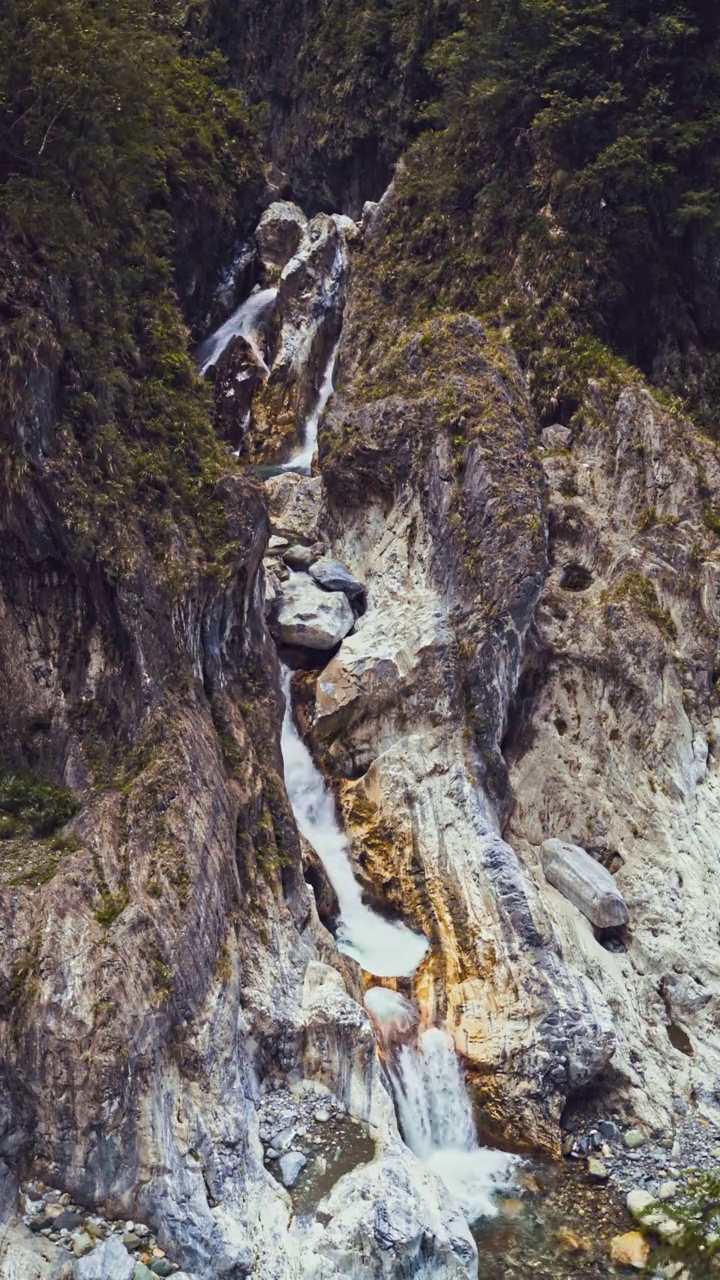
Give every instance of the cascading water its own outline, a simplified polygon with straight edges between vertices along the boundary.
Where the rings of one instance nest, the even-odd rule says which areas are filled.
[[[299,829],[319,856],[338,899],[340,918],[336,942],[340,951],[353,957],[368,972],[379,977],[410,976],[417,968],[428,950],[427,940],[400,922],[391,922],[365,905],[348,856],[348,842],[338,823],[334,800],[311,756],[295,727],[292,713],[289,670],[284,667],[282,684],[286,702],[281,741],[286,786]]]
[[[469,1222],[496,1214],[493,1195],[511,1184],[516,1161],[511,1156],[479,1147],[461,1067],[451,1038],[437,1027],[419,1032],[416,1007],[399,993],[375,986],[366,993],[365,1002],[375,1024],[394,1098],[399,1127],[407,1146],[440,1178]],[[412,977],[429,950],[428,940],[401,922],[389,920],[365,904],[348,855],[348,841],[339,823],[334,798],[296,728],[292,712],[290,671],[283,667],[282,682],[285,704],[281,741],[286,787],[299,829],[320,858],[338,900],[339,914],[336,942],[339,951],[354,958],[366,972],[378,978]],[[235,333],[242,333],[253,343],[265,311],[275,299],[274,290],[267,290],[245,303],[207,342],[201,353],[203,371],[215,361]],[[328,359],[317,399],[305,422],[300,447],[281,469],[310,473],[317,442],[319,422],[332,395],[337,343]],[[327,291],[333,298],[342,285],[347,266],[343,241],[333,264]]]
[[[494,1198],[498,1191],[511,1187],[518,1160],[508,1154],[478,1146],[471,1105],[460,1065],[451,1037],[440,1028],[430,1027],[416,1037],[417,1015],[413,1005],[399,993],[376,987],[368,990],[364,1001],[374,1021],[384,1048],[385,1063],[393,1093],[399,1126],[405,1142],[416,1155],[441,1178],[469,1222],[497,1214]]]
[[[389,1073],[393,1077],[399,1122],[406,1142],[420,1158],[428,1158],[438,1151],[446,1150],[467,1151],[476,1147],[475,1131],[470,1102],[462,1078],[459,1062],[451,1038],[439,1028],[430,1028],[420,1035],[417,1046],[403,1045],[389,1065]]]
[[[216,363],[232,339],[240,335],[244,337],[251,347],[259,365],[269,377],[269,370],[265,361],[264,353],[258,340],[258,335],[274,304],[277,296],[277,289],[269,288],[250,295],[222,325],[202,343],[196,354],[196,358],[201,376]]]
[[[283,465],[282,470],[306,471],[310,475],[313,458],[317,445],[319,423],[326,406],[334,391],[333,379],[338,345],[337,343],[330,356],[316,402],[304,425],[302,447]]]

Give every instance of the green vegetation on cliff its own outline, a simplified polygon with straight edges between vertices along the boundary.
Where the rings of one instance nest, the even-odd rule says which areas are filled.
[[[262,108],[263,130],[277,160],[290,177],[295,195],[308,211],[336,206],[359,215],[363,201],[376,197],[389,180],[393,164],[420,127],[420,109],[433,84],[425,60],[434,43],[452,30],[457,20],[458,0],[303,0],[279,0],[271,6],[263,0],[208,0],[205,39],[218,45],[227,56],[235,78]]]
[[[0,457],[9,486],[20,488],[42,461],[44,476],[55,480],[54,495],[70,533],[122,569],[139,534],[162,559],[177,533],[214,553],[222,517],[212,494],[225,465],[210,425],[209,398],[194,373],[176,287],[199,262],[211,277],[243,216],[253,216],[261,168],[243,98],[223,85],[225,69],[219,56],[182,56],[184,6],[170,0],[150,6],[130,0],[5,0],[0,8]]]
[[[604,347],[688,401],[707,424],[717,429],[720,364],[720,13],[710,0],[486,0],[450,7],[456,29],[436,41],[424,60],[433,84],[423,111],[426,130],[409,151],[380,255],[379,276],[387,303],[414,311],[466,309],[511,323],[513,342],[530,367],[538,407],[546,421],[569,417],[588,374],[613,371]]]

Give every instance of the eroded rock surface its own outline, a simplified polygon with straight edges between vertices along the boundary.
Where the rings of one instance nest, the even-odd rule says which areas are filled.
[[[289,471],[270,478],[264,486],[273,533],[304,544],[314,544],[318,541],[320,512],[322,497],[322,482],[320,477],[304,477]]]
[[[303,211],[295,204],[289,201],[278,201],[269,206],[262,215],[255,231],[255,238],[260,262],[268,284],[277,284],[286,265],[296,252],[307,232],[308,220]]]
[[[415,988],[429,1014],[448,1020],[493,1130],[552,1144],[564,1097],[597,1076],[617,1105],[659,1127],[671,1122],[675,1097],[700,1097],[711,1115],[719,1063],[712,1021],[720,994],[717,913],[711,899],[712,833],[718,820],[713,672],[718,650],[717,553],[704,514],[707,495],[718,488],[715,450],[636,385],[613,391],[592,382],[572,426],[547,428],[535,453],[536,430],[512,354],[472,317],[446,315],[413,324],[387,313],[372,263],[385,231],[382,204],[357,273],[338,366],[337,390],[320,433],[332,554],[351,565],[368,587],[368,609],[317,681],[313,735],[341,796],[360,872],[436,944]],[[581,846],[611,873],[619,898],[601,930],[629,923],[627,938],[607,940],[546,882],[539,849],[550,837]],[[695,984],[667,982],[670,969]]]
[[[360,241],[360,230],[351,219],[338,214],[318,214],[308,222],[297,206],[281,201],[267,208],[256,233],[265,278],[277,287],[273,327],[268,353],[269,376],[256,386],[249,421],[235,429],[243,456],[262,463],[285,461],[301,441],[304,426],[317,402],[329,357],[339,338],[349,277],[352,247]],[[235,410],[233,404],[219,400],[226,416]],[[236,396],[238,417],[243,411],[242,400]]]
[[[596,939],[590,926],[554,892],[541,891],[565,952],[602,989],[612,1009],[618,1037],[612,1082],[617,1100],[653,1128],[666,1129],[676,1110],[696,1098],[710,1120],[718,1116],[714,1085],[720,1073],[716,1020],[720,991],[720,907],[715,890],[716,834],[720,820],[720,778],[714,746],[718,712],[714,681],[718,653],[717,540],[706,522],[708,494],[720,487],[720,467],[715,449],[685,421],[671,415],[641,386],[607,389],[593,382],[574,424],[571,450],[543,459],[549,486],[550,571],[539,606],[511,723],[508,750],[516,805],[508,832],[531,875],[541,884],[537,850],[549,836],[584,845],[609,868],[631,914],[625,950],[609,951]],[[573,590],[568,565],[584,570],[583,590]]]
[[[333,550],[367,585],[367,611],[317,681],[314,734],[329,767],[336,775],[361,874],[431,940],[432,953],[416,979],[416,992],[429,1018],[445,1021],[468,1065],[487,1133],[555,1148],[563,1099],[607,1065],[615,1048],[612,1019],[600,990],[566,965],[538,896],[500,832],[493,800],[502,811],[509,799],[500,743],[504,720],[519,676],[524,643],[545,573],[541,488],[530,449],[532,426],[521,378],[509,352],[500,350],[473,318],[460,316],[430,322],[421,334],[381,335],[374,316],[376,341],[387,354],[371,373],[363,322],[363,286],[351,307],[339,385],[321,439],[321,460],[331,514],[325,529],[334,534]],[[468,444],[461,469],[454,454],[452,432],[461,429]],[[457,427],[438,428],[450,402]],[[521,455],[529,456],[527,469],[516,466]]]

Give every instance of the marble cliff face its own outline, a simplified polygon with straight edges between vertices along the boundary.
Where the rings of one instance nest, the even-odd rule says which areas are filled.
[[[692,1103],[713,1115],[720,1072],[720,898],[715,891],[720,802],[716,746],[720,557],[706,519],[707,493],[720,487],[717,451],[634,376],[621,388],[590,379],[572,426],[538,427],[517,357],[506,340],[461,310],[412,320],[387,306],[377,268],[396,187],[357,221],[269,201],[256,235],[256,279],[267,295],[251,326],[239,326],[210,370],[218,430],[242,461],[282,466],[302,444],[333,358],[315,463],[263,479],[228,461],[220,492],[232,563],[221,578],[192,572],[170,600],[149,559],[119,584],[69,546],[52,477],[52,379],[35,378],[14,428],[38,463],[31,492],[3,503],[0,557],[0,718],[14,744],[7,766],[32,766],[77,798],[57,844],[38,836],[29,855],[9,841],[0,879],[0,1143],[9,1216],[16,1176],[33,1175],[110,1215],[149,1223],[164,1251],[197,1280],[245,1275],[286,1280],[412,1276],[456,1280],[475,1275],[476,1255],[468,1224],[444,1184],[402,1143],[373,1024],[362,1002],[370,976],[335,947],[338,901],[318,854],[299,835],[282,776],[280,659],[291,667],[298,726],[335,797],[353,871],[370,902],[427,939],[429,949],[412,976],[380,980],[412,1001],[423,1024],[447,1030],[462,1063],[481,1135],[490,1143],[559,1154],[564,1105],[588,1086],[652,1133]],[[314,1217],[297,1214],[293,1176],[265,1157],[281,1133],[349,1123],[362,1154],[320,1191]],[[547,840],[577,846],[605,869],[624,908],[612,925],[550,883],[542,852]],[[62,1275],[58,1257],[19,1230],[9,1238],[20,1275]]]

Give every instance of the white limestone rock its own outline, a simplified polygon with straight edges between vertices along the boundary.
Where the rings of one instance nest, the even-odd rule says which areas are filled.
[[[402,1258],[402,1274],[425,1280],[474,1280],[477,1274],[477,1250],[468,1225],[440,1181],[404,1149],[399,1146],[386,1152],[382,1159],[358,1168],[340,1180],[318,1207],[325,1225],[315,1220],[310,1242],[317,1257],[305,1273],[326,1280],[370,1280],[397,1275],[398,1262]]]
[[[50,1280],[53,1273],[53,1260],[56,1255],[56,1248],[50,1241],[42,1239],[33,1239],[29,1231],[21,1227],[10,1227],[3,1234],[0,1244],[0,1277],[4,1280]]]
[[[321,590],[307,575],[296,575],[283,584],[271,608],[269,624],[272,634],[284,644],[321,651],[330,651],[351,631],[355,621],[354,614],[346,596],[341,592],[329,592]]]
[[[595,860],[582,847],[550,838],[543,843],[541,851],[541,860],[546,879],[556,888],[598,928],[613,928],[628,924],[629,912],[610,872]]]
[[[318,541],[318,531],[322,494],[322,481],[320,477],[302,476],[292,472],[285,472],[268,479],[265,484],[265,492],[268,504],[271,529],[274,535],[302,543],[314,543]]]
[[[670,1243],[681,1235],[683,1229],[679,1222],[659,1206],[657,1199],[648,1192],[642,1189],[636,1189],[629,1192],[626,1201],[628,1210],[635,1221],[652,1231],[660,1239],[665,1243]]]
[[[133,1280],[135,1261],[117,1236],[110,1236],[85,1257],[73,1263],[73,1280]]]
[[[307,1159],[301,1152],[292,1150],[288,1152],[280,1158],[279,1163],[282,1180],[285,1187],[292,1188],[296,1183],[303,1169],[307,1163]]]

